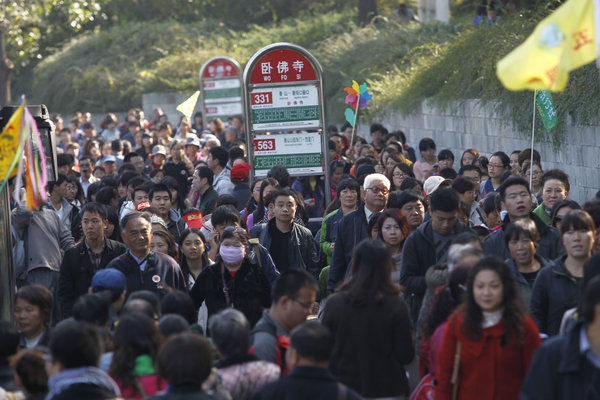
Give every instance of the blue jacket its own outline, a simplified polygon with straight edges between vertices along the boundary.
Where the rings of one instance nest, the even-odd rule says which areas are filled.
[[[554,227],[547,225],[535,214],[531,211],[530,217],[534,222],[537,228],[540,237],[536,253],[549,260],[554,260],[560,256],[563,252],[563,247],[560,238],[560,234]],[[509,217],[507,214],[503,221],[500,229],[491,233],[486,237],[483,248],[486,255],[495,255],[503,259],[511,258],[504,237],[504,229],[510,221]]]
[[[368,237],[367,226],[368,226],[365,211],[365,205],[361,205],[354,211],[344,216],[338,224],[338,233],[335,240],[335,244],[329,274],[327,290],[334,291],[338,285],[344,278],[352,257],[353,251],[355,247],[359,242]]]
[[[582,400],[600,399],[600,370],[594,366],[580,350],[580,336],[583,323],[579,322],[566,335],[552,338],[546,341],[535,353],[520,393],[520,400],[569,400],[573,399]]]

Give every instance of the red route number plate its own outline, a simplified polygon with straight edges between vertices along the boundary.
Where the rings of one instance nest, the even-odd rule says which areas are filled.
[[[258,140],[254,140],[254,143],[255,151],[271,151],[275,150],[276,146],[275,145],[275,139],[256,139]]]
[[[272,93],[270,92],[259,92],[257,93],[252,93],[251,98],[251,104],[254,105],[272,104],[273,102]]]

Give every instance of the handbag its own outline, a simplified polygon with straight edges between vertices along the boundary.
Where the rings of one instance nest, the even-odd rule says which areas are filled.
[[[460,364],[461,342],[457,340],[456,350],[453,367],[451,379],[452,387],[452,400],[456,400],[458,397],[458,387],[459,381],[458,383]]]

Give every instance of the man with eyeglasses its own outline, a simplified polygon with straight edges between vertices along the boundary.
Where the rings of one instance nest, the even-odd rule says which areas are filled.
[[[533,220],[537,228],[539,235],[539,244],[535,253],[547,259],[553,260],[559,257],[562,252],[562,246],[559,233],[554,227],[545,224],[532,210],[532,200],[528,182],[520,177],[510,177],[504,182],[500,188],[500,196],[503,208],[508,212],[501,223],[501,228],[495,231],[486,237],[484,244],[484,252],[488,255],[495,255],[505,259],[510,258],[510,253],[504,240],[504,229],[508,223],[527,218]]]
[[[436,189],[430,196],[429,214],[431,218],[420,226],[415,232],[408,236],[403,246],[401,267],[400,284],[405,287],[405,296],[410,309],[413,322],[417,321],[418,316],[427,287],[425,277],[428,268],[432,266],[446,261],[448,250],[453,239],[461,233],[471,230],[458,221],[459,199],[458,193],[452,188]]]
[[[79,167],[81,176],[80,176],[79,180],[84,192],[84,196],[87,200],[87,191],[89,187],[92,183],[95,183],[101,180],[92,175],[94,164],[93,158],[90,156],[83,156],[79,162]]]
[[[346,275],[351,259],[354,247],[362,240],[368,237],[367,227],[370,220],[376,213],[380,212],[385,208],[389,194],[390,182],[388,178],[382,174],[374,173],[366,176],[363,185],[361,194],[364,199],[364,204],[360,206],[354,211],[344,216],[339,223],[328,280],[328,290],[334,291]]]

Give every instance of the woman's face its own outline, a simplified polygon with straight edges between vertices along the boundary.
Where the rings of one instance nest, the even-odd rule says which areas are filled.
[[[568,193],[565,188],[565,185],[560,180],[555,179],[546,180],[542,189],[542,199],[544,204],[546,208],[551,209],[558,202],[563,200],[567,198]]]
[[[394,167],[397,163],[397,161],[392,157],[388,157],[386,160],[385,165],[387,170],[389,170]]]
[[[497,179],[501,178],[504,173],[505,173],[506,169],[502,163],[501,159],[497,156],[493,156],[490,160],[488,166],[488,174],[490,178],[497,178]]]
[[[585,229],[579,229],[577,230],[572,228],[562,233],[562,242],[568,256],[576,259],[587,258],[591,255],[592,250],[594,246],[595,236],[592,231]]]
[[[349,188],[345,188],[338,194],[340,198],[340,202],[344,208],[351,208],[353,209],[357,207],[356,206],[358,201],[358,194],[356,191]]]
[[[399,168],[395,168],[393,171],[392,177],[395,188],[397,189],[401,186],[402,182],[410,175],[407,174]]]
[[[99,158],[102,155],[100,151],[98,143],[94,142],[90,147],[90,155],[95,158]]]
[[[533,176],[532,180],[533,186],[538,187],[540,184],[541,178],[543,174],[543,172],[539,166],[534,164],[532,168],[528,169],[525,174],[525,179],[529,182],[530,177],[532,170],[533,172]]]
[[[217,124],[213,121],[211,121],[209,125],[209,127],[210,131],[214,134],[218,133],[218,129]]]
[[[341,178],[343,174],[343,168],[341,167],[336,167],[332,173],[331,178],[331,183],[335,185],[337,185],[341,179]]]
[[[164,254],[168,254],[168,244],[166,240],[160,236],[158,235],[154,235],[153,237],[150,245],[150,249],[156,252],[162,253]]]
[[[255,202],[258,204],[260,197],[260,192],[261,180],[260,180],[255,183],[254,188],[252,194],[252,196]]]
[[[553,225],[555,228],[560,230],[560,224],[565,215],[571,211],[572,211],[572,208],[564,206],[557,210],[555,217],[553,221]]]
[[[275,187],[271,185],[267,185],[263,190],[263,200],[269,195],[275,192],[276,191]]]
[[[102,156],[112,155],[112,150],[111,143],[109,142],[105,142],[102,146]]]
[[[188,260],[197,260],[201,258],[204,253],[204,245],[201,239],[198,234],[191,232],[193,233],[188,234],[182,243],[181,250],[182,248],[182,252]]]
[[[106,228],[105,229],[105,237],[111,237],[115,229],[115,225],[109,222]]]
[[[519,154],[517,153],[513,153],[510,157],[510,167],[514,174],[516,175],[520,174],[520,169],[518,161],[518,158]]]
[[[517,239],[513,239],[508,242],[508,246],[509,252],[511,256],[515,261],[519,265],[531,265],[532,262],[536,253],[536,247],[534,242],[529,238],[523,235]]]
[[[402,232],[398,223],[394,218],[389,217],[384,220],[384,222],[381,228],[381,232],[383,239],[385,243],[392,247],[399,246],[403,240],[403,236]]]
[[[173,146],[171,150],[171,155],[173,159],[174,160],[179,161],[182,159],[184,152],[184,150],[183,145],[182,145],[178,143]]]
[[[17,298],[15,303],[14,314],[15,322],[19,330],[23,333],[25,337],[33,338],[42,333],[45,328],[45,324],[41,314],[41,310],[38,306],[34,305],[23,299]]]
[[[472,153],[468,152],[465,152],[462,157],[461,164],[462,165],[472,165],[475,158],[475,157]]]
[[[178,191],[175,189],[170,189],[170,190],[172,197],[172,203],[173,205],[177,205],[178,199]]]
[[[477,191],[473,189],[474,190],[468,190],[466,191],[462,194],[459,193],[459,198],[461,202],[470,206],[474,203],[477,197]]]
[[[484,312],[495,312],[500,310],[503,305],[503,285],[499,275],[495,272],[491,270],[481,270],[475,277],[473,285],[473,294],[475,302]]]
[[[389,157],[389,153],[386,151],[384,151],[381,156],[381,162],[383,165],[387,165],[387,162]]]
[[[244,247],[244,245],[239,239],[235,238],[231,237],[233,238],[228,238],[221,241],[220,246],[221,246],[228,247],[226,246],[233,247]],[[246,249],[244,252],[244,257],[246,253]]]
[[[143,137],[142,142],[144,146],[148,147],[152,146],[153,142],[152,137],[145,136],[147,137]]]
[[[429,162],[435,160],[436,156],[435,151],[437,151],[433,148],[427,148],[426,150],[422,151],[421,150],[421,155],[425,161]]]
[[[359,154],[360,148],[362,145],[363,144],[359,141],[358,141],[354,144],[353,149],[354,154]]]

